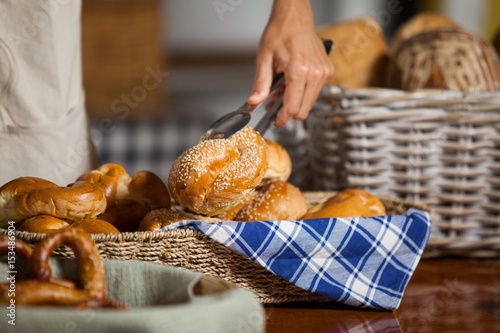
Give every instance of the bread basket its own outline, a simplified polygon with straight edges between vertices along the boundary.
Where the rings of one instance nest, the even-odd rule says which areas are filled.
[[[343,89],[331,86],[325,89],[305,123],[305,134],[302,143],[307,146],[307,164],[303,163],[305,170],[294,170],[301,173],[309,169],[311,191],[332,191],[350,187],[367,189],[378,195],[385,195],[427,205],[432,212],[432,234],[423,257],[433,257],[451,255],[469,257],[500,257],[500,92],[467,94],[459,92],[438,90],[423,90],[411,92],[379,88]]]
[[[91,235],[97,246],[102,257],[111,259],[145,261],[155,262],[190,269],[228,281],[253,292],[261,303],[282,303],[300,301],[328,301],[325,297],[300,288],[284,279],[272,273],[249,259],[217,242],[200,232],[190,229],[171,230],[150,232],[129,232],[117,234],[95,234]],[[386,208],[388,215],[405,213],[411,208],[426,210],[425,206],[390,197],[380,197]],[[321,202],[331,196],[334,192],[306,192],[305,196],[309,205]],[[39,242],[45,235],[41,234],[15,231],[16,237],[31,244]],[[56,249],[55,254],[65,257],[74,257],[73,252],[65,246]],[[0,229],[0,235],[6,235],[8,230]]]

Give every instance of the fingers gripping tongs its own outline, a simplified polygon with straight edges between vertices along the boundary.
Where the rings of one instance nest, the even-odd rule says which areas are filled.
[[[202,140],[223,138],[227,138],[233,135],[247,125],[251,118],[251,113],[262,104],[250,104],[245,102],[236,110],[228,113],[216,120],[202,136]],[[278,97],[257,124],[254,129],[263,135],[275,120],[280,109],[281,109],[283,102],[283,93]],[[284,83],[284,73],[275,74],[270,90],[270,95]],[[322,40],[327,54],[329,54],[333,45],[332,40]]]

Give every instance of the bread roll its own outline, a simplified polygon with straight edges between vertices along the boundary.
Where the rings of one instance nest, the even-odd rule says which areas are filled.
[[[239,221],[274,220],[294,220],[304,215],[307,210],[307,203],[302,193],[298,188],[287,182],[279,180],[276,180],[269,183],[257,191],[255,198],[243,207],[236,215],[234,220]]]
[[[149,171],[140,171],[130,176],[121,165],[114,163],[107,163],[80,176],[78,179],[97,184],[102,187],[107,199],[107,208],[105,212],[97,217],[112,224],[122,232],[133,231],[137,230],[140,220],[151,210],[163,208],[170,208],[171,200],[166,184],[155,174]]]
[[[31,177],[21,177],[6,184],[0,188],[1,207],[0,212],[0,227],[4,227],[8,221],[14,221],[18,222],[37,215],[49,215],[64,219],[73,220],[87,218],[94,218],[105,211],[106,207],[106,198],[101,188],[95,184],[84,181],[78,181],[65,187],[61,187],[49,182],[42,180],[35,180]]]
[[[307,213],[301,219],[324,218],[349,217],[366,217],[381,216],[386,214],[385,206],[383,204],[376,196],[364,190],[358,189],[347,189],[337,193],[337,194],[323,202],[310,208]]]
[[[394,88],[406,90],[412,90],[428,88],[437,89],[446,89],[467,92],[474,92],[495,91],[500,89],[500,60],[491,43],[486,41],[478,36],[461,28],[443,27],[422,32],[404,41],[392,56],[389,68],[388,85]]]
[[[88,171],[80,176],[76,181],[85,181],[100,185],[107,199],[107,209],[114,207],[118,198],[127,196],[127,186],[130,181],[130,177],[122,165],[115,163],[107,163],[102,165],[97,169]]]
[[[108,222],[103,220],[97,219],[85,219],[76,221],[69,226],[72,228],[77,228],[83,230],[89,234],[106,233],[104,234],[115,233],[121,233],[115,226]]]
[[[393,53],[400,47],[402,43],[414,36],[422,32],[430,30],[441,27],[461,27],[458,23],[451,19],[438,13],[425,12],[417,15],[412,18],[398,27],[393,36],[391,44],[391,53]]]
[[[168,184],[170,192],[175,201],[181,205],[196,213],[210,216],[214,216],[227,210],[240,202],[250,195],[261,181],[267,171],[268,165],[266,144],[262,136],[250,127],[246,127],[227,139],[215,139],[202,141],[197,145],[186,150],[175,160],[171,168],[168,179]]]
[[[15,214],[16,207],[13,199],[16,195],[29,192],[36,189],[48,187],[57,186],[55,183],[38,177],[19,177],[8,182],[0,187],[0,227],[4,229],[7,225],[6,223],[11,220],[14,220],[12,215]]]
[[[22,222],[18,229],[19,231],[23,231],[35,233],[42,233],[47,234],[52,233],[60,229],[70,226],[69,223],[61,219],[48,215],[37,215]]]
[[[181,212],[175,211],[171,209],[158,209],[147,213],[144,217],[140,222],[138,227],[138,231],[154,231],[158,230],[173,223],[185,220],[189,220],[194,219],[188,215]]]
[[[287,181],[292,171],[292,162],[290,156],[286,150],[282,146],[276,142],[266,139],[267,154],[268,164],[268,168],[264,177],[263,181],[278,180]]]
[[[217,218],[224,221],[228,221],[235,220],[238,213],[241,209],[247,205],[252,201],[258,196],[258,190],[257,190],[236,205],[225,211],[221,214],[217,215]],[[262,184],[258,186],[264,186],[264,185],[269,183],[269,181],[265,183],[260,183]],[[266,181],[265,180],[264,178],[262,182]]]
[[[318,36],[322,38],[332,39],[336,44],[329,56],[335,68],[335,74],[331,76],[330,80],[327,84],[339,86],[345,88],[378,87],[383,86],[384,82],[388,53],[388,48],[383,34],[383,30],[377,22],[370,17],[363,17],[361,18],[324,26],[318,27],[316,31]]]

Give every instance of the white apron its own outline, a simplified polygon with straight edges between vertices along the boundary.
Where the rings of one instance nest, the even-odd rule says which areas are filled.
[[[81,0],[0,0],[0,186],[11,179],[22,176],[36,176],[50,180],[60,185],[65,185],[73,181],[81,174],[96,166],[97,161],[88,132],[88,125],[84,105],[84,97],[81,68]]]

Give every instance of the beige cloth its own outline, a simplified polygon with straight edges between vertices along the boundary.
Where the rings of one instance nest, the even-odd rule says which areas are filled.
[[[265,332],[265,314],[262,306],[250,291],[234,287],[219,279],[204,276],[199,273],[185,269],[147,262],[103,259],[107,288],[107,294],[109,298],[120,301],[130,307],[129,311],[109,310],[76,310],[72,308],[23,307],[19,306],[9,310],[5,304],[0,304],[0,332],[20,332],[41,333],[64,332],[82,332],[102,333],[106,332],[135,333],[201,332],[208,333],[241,332]],[[52,275],[77,281],[77,263],[74,259],[51,258]],[[16,270],[15,281],[20,281],[27,276],[27,268],[22,259],[18,257],[14,265]],[[0,281],[5,281],[10,273],[5,258],[0,261]]]
[[[0,185],[14,178],[22,176],[39,176],[64,186],[73,181],[82,173],[95,166],[96,161],[92,143],[89,139],[88,126],[84,105],[81,63],[81,0],[0,0]]]

